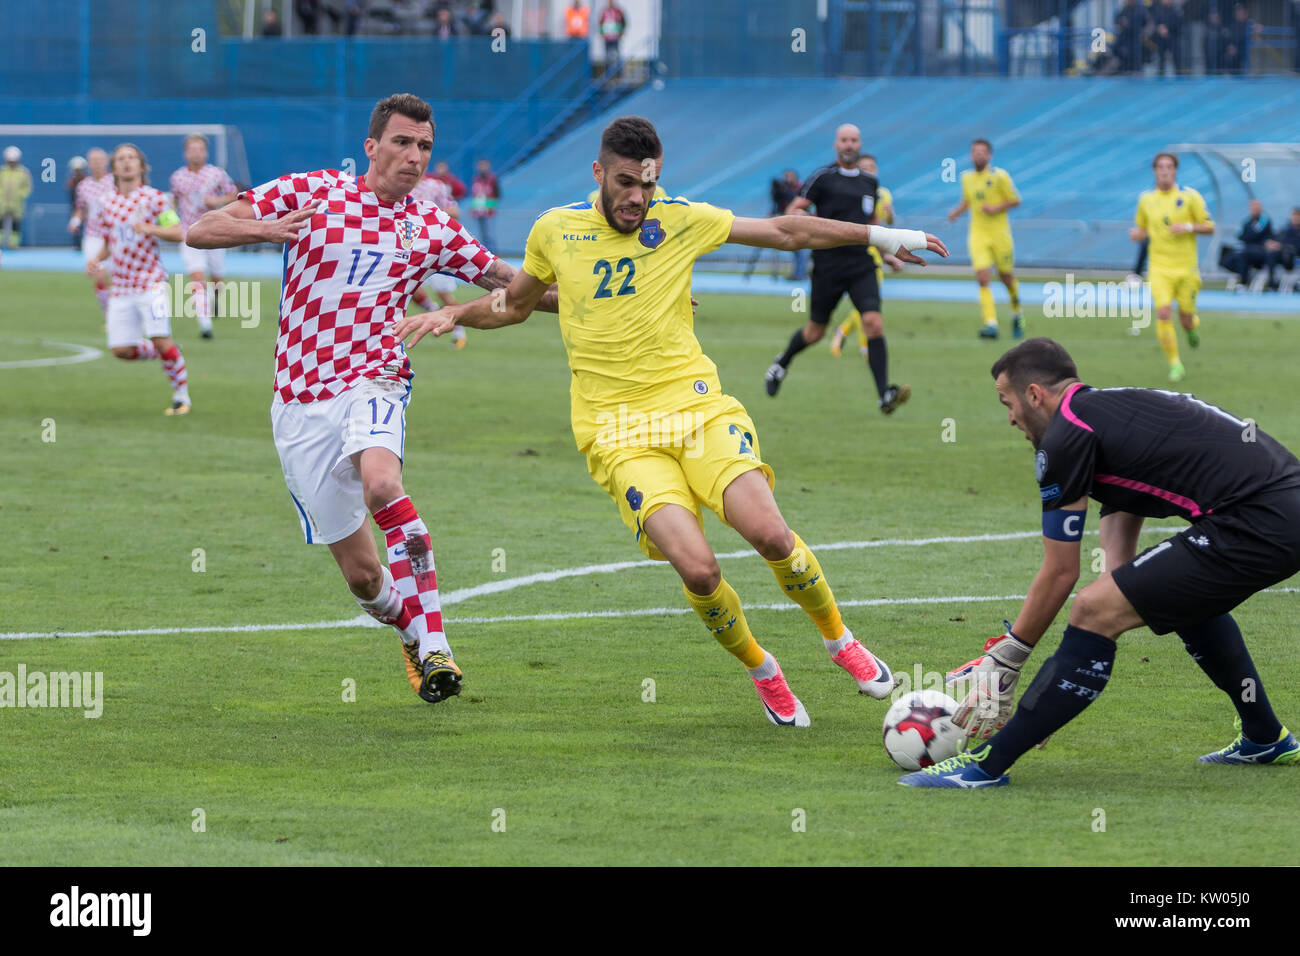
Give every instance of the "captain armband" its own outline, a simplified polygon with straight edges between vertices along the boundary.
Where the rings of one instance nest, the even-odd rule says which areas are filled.
[[[1086,509],[1077,510],[1056,509],[1043,512],[1042,517],[1042,532],[1044,537],[1059,541],[1080,541],[1083,534],[1086,515]]]

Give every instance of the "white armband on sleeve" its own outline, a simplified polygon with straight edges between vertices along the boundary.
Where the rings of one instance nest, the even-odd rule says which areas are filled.
[[[920,249],[924,250],[927,246],[926,234],[919,230],[897,229],[880,226],[872,224],[870,228],[871,236],[870,244],[889,254],[895,254],[900,247],[911,251]]]

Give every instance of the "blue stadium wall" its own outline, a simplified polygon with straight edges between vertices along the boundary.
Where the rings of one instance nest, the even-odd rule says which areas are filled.
[[[41,0],[38,15],[5,18],[0,43],[0,124],[226,124],[238,126],[245,142],[251,179],[260,181],[288,170],[337,166],[348,156],[364,167],[361,147],[370,111],[377,100],[393,92],[414,92],[434,104],[437,127],[436,157],[447,158],[478,138],[456,171],[467,176],[473,158],[483,156],[500,162],[526,138],[569,106],[590,80],[585,43],[562,41],[509,41],[504,52],[492,52],[490,38],[473,37],[444,44],[432,38],[344,38],[246,39],[219,35],[215,0],[168,3],[146,0]],[[477,137],[509,108],[509,126],[497,135]],[[525,103],[519,99],[539,77],[548,78]]]

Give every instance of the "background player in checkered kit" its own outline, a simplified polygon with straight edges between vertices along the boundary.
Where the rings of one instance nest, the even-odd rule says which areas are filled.
[[[454,219],[459,220],[460,210],[447,183],[431,175],[425,175],[410,194],[413,199],[431,202]],[[455,293],[457,280],[450,275],[436,274],[430,278],[429,285],[443,306],[456,305]],[[425,288],[421,286],[412,297],[416,304],[427,311],[433,310],[433,304]],[[451,340],[454,349],[463,349],[468,343],[466,330],[458,325],[453,331]]]
[[[234,201],[238,194],[237,188],[225,170],[208,162],[207,138],[199,134],[190,134],[184,141],[185,165],[173,172],[169,180],[172,196],[183,228],[187,230],[206,212]],[[203,339],[213,339],[212,305],[207,296],[206,280],[210,277],[214,283],[220,283],[224,276],[224,249],[196,249],[182,242],[180,251],[187,279],[187,293],[194,296],[196,318]]]
[[[105,242],[105,234],[98,219],[99,203],[115,191],[114,180],[108,169],[108,155],[103,149],[93,148],[87,154],[89,175],[76,185],[74,212],[68,224],[68,231],[73,234],[84,225],[84,232],[81,245],[84,261],[89,263],[97,258]],[[95,293],[102,312],[107,313],[109,294],[109,284],[107,273],[101,271],[93,277]]]
[[[123,143],[114,149],[110,164],[115,190],[101,198],[90,230],[105,235],[105,244],[85,268],[98,281],[107,281],[101,264],[111,257],[111,289],[106,315],[108,345],[116,357],[126,360],[160,360],[174,392],[172,405],[164,412],[169,415],[187,415],[191,409],[185,360],[178,345],[171,339],[170,310],[166,273],[159,258],[157,238],[180,243],[184,234],[177,215],[162,192],[148,185],[149,166],[145,155],[135,144]]]
[[[430,535],[401,483],[406,413],[413,373],[404,347],[392,332],[413,294],[432,273],[445,272],[489,290],[506,287],[516,270],[491,254],[441,208],[409,197],[427,167],[435,136],[431,106],[412,94],[395,94],[375,105],[364,147],[370,168],[358,179],[331,169],[288,175],[246,191],[231,205],[205,214],[186,236],[194,248],[220,248],[260,242],[285,243],[284,266],[271,419],[284,476],[308,542],[328,545],[360,607],[400,632],[408,680],[422,699],[435,703],[460,692],[462,676],[444,634]],[[388,567],[380,561],[366,517],[371,514],[386,537]],[[556,311],[555,290],[551,290],[542,308]]]

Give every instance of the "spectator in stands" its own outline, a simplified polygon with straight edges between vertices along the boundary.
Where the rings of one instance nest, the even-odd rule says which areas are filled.
[[[451,7],[438,7],[438,12],[434,14],[433,33],[439,40],[445,40],[463,35],[465,31],[465,27],[451,11]]]
[[[76,193],[78,185],[89,175],[87,159],[80,156],[74,156],[68,163],[69,174],[66,186],[69,198],[70,214],[75,222],[76,204]],[[73,248],[80,249],[83,229],[84,224],[78,221],[75,229],[71,228]]]
[[[470,212],[476,223],[476,236],[489,248],[494,246],[490,228],[492,220],[496,213],[500,196],[498,178],[491,168],[490,160],[480,159],[477,164],[476,173],[471,182]]]
[[[344,23],[342,32],[348,36],[354,36],[357,31],[362,12],[362,0],[348,0],[344,5],[343,15]]]
[[[786,169],[781,178],[772,180],[770,190],[772,205],[769,215],[774,216],[784,215],[787,208],[799,194],[802,184],[795,169]],[[810,250],[794,250],[793,268],[790,277],[791,281],[804,281],[807,277],[808,263],[811,255]]]
[[[495,26],[493,22],[497,15],[493,11],[493,5],[491,0],[474,0],[465,11],[462,21],[466,28],[466,32],[475,35],[489,35]],[[503,15],[501,26],[505,26]]]
[[[487,25],[487,33],[496,36],[504,35],[506,37],[510,37],[510,30],[505,15],[499,11],[492,13]],[[497,34],[498,29],[503,33]]]
[[[1146,32],[1148,15],[1145,8],[1135,0],[1124,0],[1124,5],[1117,11],[1114,31],[1115,35],[1116,56],[1119,62],[1119,73],[1133,73],[1141,70],[1145,59],[1144,50],[1144,36]]]
[[[565,26],[566,36],[571,39],[587,38],[589,30],[590,7],[581,0],[572,0],[571,4],[565,11]]]
[[[264,14],[262,23],[261,32],[261,37],[281,37],[283,33],[282,26],[278,13],[274,7],[269,7]]]
[[[313,35],[318,32],[319,19],[321,10],[319,0],[294,0],[294,10],[302,24],[303,34]]]
[[[17,249],[20,243],[21,231],[27,200],[32,190],[32,182],[29,170],[21,164],[21,149],[11,145],[4,150],[3,157],[4,162],[0,169],[0,238],[8,231],[8,248]]]
[[[620,43],[627,24],[625,12],[615,4],[615,0],[607,0],[607,6],[602,10],[598,23],[599,32],[604,42],[605,54],[606,74],[611,74],[618,70],[620,63]]]
[[[1224,72],[1228,32],[1222,21],[1222,17],[1216,2],[1208,11],[1205,25],[1204,46],[1205,69],[1207,74],[1216,74]]]
[[[1155,50],[1156,76],[1164,75],[1166,54],[1169,58],[1175,75],[1182,73],[1182,37],[1183,17],[1179,8],[1174,5],[1174,0],[1160,0],[1151,10],[1151,18],[1154,25],[1152,36]]]
[[[1300,254],[1300,207],[1296,207],[1291,210],[1289,223],[1286,229],[1279,233],[1277,238],[1264,241],[1266,250],[1284,270],[1290,271],[1295,267],[1297,258]]]
[[[1232,270],[1238,274],[1243,285],[1248,283],[1251,269],[1267,267],[1269,271],[1269,285],[1273,287],[1276,283],[1277,254],[1266,248],[1266,242],[1275,239],[1269,217],[1263,213],[1262,204],[1258,199],[1251,199],[1249,205],[1249,215],[1244,222],[1237,238],[1243,244],[1235,258]]]
[[[1247,73],[1249,68],[1248,59],[1250,38],[1254,28],[1245,5],[1237,2],[1234,6],[1234,21],[1227,27],[1224,59],[1224,72],[1237,73]]]
[[[453,198],[458,202],[466,196],[468,191],[465,183],[452,173],[447,162],[439,161],[435,166],[433,176],[446,184],[451,191]]]

